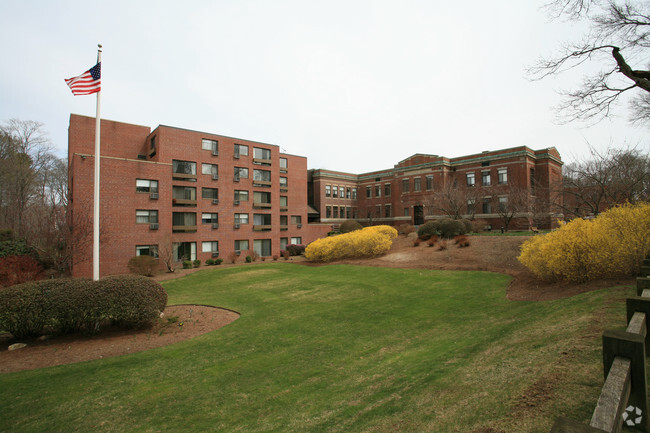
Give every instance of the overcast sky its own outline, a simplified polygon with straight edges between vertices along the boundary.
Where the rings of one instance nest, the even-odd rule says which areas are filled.
[[[103,44],[101,118],[149,126],[163,124],[279,145],[287,153],[307,156],[309,168],[325,168],[358,173],[388,168],[416,152],[452,157],[524,145],[537,149],[556,146],[566,162],[585,153],[588,142],[597,147],[636,145],[648,150],[650,129],[628,124],[625,104],[618,111],[620,117],[590,126],[580,123],[559,125],[553,107],[561,101],[556,91],[579,83],[583,70],[554,79],[534,82],[526,80],[524,69],[542,55],[554,53],[563,41],[578,39],[586,30],[566,22],[550,22],[540,7],[547,0],[467,1],[462,2],[346,0],[192,1],[68,1],[0,0],[0,122],[13,118],[42,121],[60,156],[67,156],[67,131],[70,112],[95,117],[95,96],[73,96],[63,80],[80,74],[95,64],[97,43]]]

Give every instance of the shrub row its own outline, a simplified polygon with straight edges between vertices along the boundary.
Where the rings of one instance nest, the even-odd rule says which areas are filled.
[[[574,282],[582,282],[594,279],[636,275],[641,267],[643,260],[650,251],[650,204],[646,204],[618,206],[602,213],[593,220],[575,219],[563,225],[557,230],[544,235],[534,237],[524,243],[518,260],[542,280],[553,281],[564,280]]]
[[[167,294],[160,284],[146,277],[131,275],[123,275],[101,278],[98,282],[87,279],[66,279],[44,280],[12,286],[0,290],[0,329],[11,333],[15,338],[20,339],[41,335],[44,331],[66,333],[81,331],[88,333],[98,333],[103,322],[109,320],[122,327],[142,326],[151,322],[163,311],[167,303]]]
[[[392,227],[383,225],[384,226],[373,226],[337,236],[319,239],[308,245],[305,251],[305,256],[309,261],[326,262],[340,259],[349,258],[375,257],[386,253],[390,248],[393,239],[397,237],[397,230]]]
[[[456,220],[445,218],[428,222],[420,226],[417,232],[420,239],[424,240],[428,240],[430,237],[435,235],[450,239],[460,235],[464,235],[472,230],[472,223],[468,220]]]

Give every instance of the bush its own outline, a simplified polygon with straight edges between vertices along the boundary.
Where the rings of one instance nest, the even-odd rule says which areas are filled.
[[[289,253],[290,256],[298,256],[304,253],[306,247],[303,245],[296,245],[290,244],[292,245],[287,245],[286,249]]]
[[[430,221],[420,226],[417,231],[418,238],[422,240],[427,240],[433,236],[437,236],[440,235],[440,225],[439,221]]]
[[[419,238],[416,238],[413,243],[414,248],[419,246],[421,242]]]
[[[128,268],[131,273],[139,275],[148,276],[153,276],[159,265],[157,260],[153,257],[148,255],[142,255],[140,256],[136,256],[131,258],[128,263]]]
[[[223,259],[219,258],[218,258],[214,260],[214,264],[217,265],[221,265],[223,261]]]
[[[278,255],[273,255],[273,261],[277,261],[279,257]]]
[[[441,251],[446,250],[447,248],[447,242],[446,240],[442,240],[442,241],[438,243],[438,250]]]
[[[459,248],[462,248],[470,246],[470,241],[468,236],[464,235],[459,235],[454,238],[455,244],[459,246]]]
[[[290,255],[289,251],[285,250],[281,250],[280,254],[285,260],[289,260]]]
[[[462,235],[466,233],[466,229],[465,225],[460,220],[446,219],[441,219],[439,222],[440,235],[445,238],[449,239],[459,235]]]
[[[183,269],[191,269],[193,264],[192,265],[192,261],[188,260],[184,260],[186,261],[183,261]]]
[[[471,221],[467,219],[461,219],[460,222],[464,224],[465,228],[464,234],[465,233],[471,233],[473,229],[473,226],[472,221]]]
[[[0,257],[15,256],[22,256],[27,255],[31,256],[36,259],[38,259],[38,254],[32,247],[28,246],[25,240],[21,239],[14,239],[12,232],[9,230],[3,232],[2,239],[5,239],[0,241]]]
[[[231,263],[234,264],[235,264],[238,258],[238,254],[234,251],[230,253],[228,257]]]
[[[215,264],[215,261],[212,259],[207,259],[205,262],[206,266],[211,266]]]
[[[245,261],[246,263],[250,263],[254,260],[252,260],[252,256],[249,255],[245,257]]]
[[[581,282],[602,278],[631,277],[638,273],[645,257],[650,251],[650,204],[645,204],[621,206],[607,210],[593,220],[575,219],[568,223],[562,225],[559,229],[544,235],[533,237],[523,244],[518,260],[539,278],[548,281],[561,281]]]
[[[488,226],[488,221],[484,219],[478,219],[471,221],[471,226],[472,230],[470,230],[474,233],[478,233],[483,231],[486,229],[484,228]]]
[[[259,257],[259,255],[253,250],[251,250],[248,252],[250,257],[251,257],[252,261],[256,261]]]
[[[427,243],[429,247],[433,247],[435,245],[439,238],[437,235],[432,235],[427,241]]]
[[[343,234],[358,230],[361,230],[363,227],[360,223],[354,220],[345,220],[340,226],[339,231]]]
[[[407,235],[411,233],[416,232],[416,230],[415,226],[408,224],[402,224],[397,227],[398,233],[400,234]]]
[[[0,287],[6,287],[14,285],[36,280],[41,278],[43,270],[40,264],[32,257],[27,255],[0,257]]]
[[[200,267],[201,263],[201,262],[202,261],[197,259],[192,262],[193,267],[196,268]]]
[[[333,237],[319,239],[313,242],[306,248],[305,253],[306,258],[311,261],[329,262],[329,261],[348,258],[375,257],[386,253],[390,248],[392,241],[397,235],[397,230],[388,226],[371,226],[363,229]]]
[[[49,331],[66,333],[82,330],[90,334],[99,331],[101,322],[109,319],[118,324],[131,326],[149,323],[156,318],[165,307],[167,302],[167,294],[157,282],[143,276],[123,275],[104,278],[98,281],[87,279],[68,279],[46,280],[17,285],[0,291],[0,329],[8,331],[17,339],[21,339],[40,335],[47,326]]]
[[[329,231],[327,234],[327,236],[334,236],[340,234],[340,232],[336,231]]]

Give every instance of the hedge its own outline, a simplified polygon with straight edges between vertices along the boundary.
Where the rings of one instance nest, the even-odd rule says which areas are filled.
[[[469,231],[468,227],[472,224],[467,224],[462,220],[456,220],[445,218],[428,222],[420,226],[417,233],[419,238],[423,240],[427,240],[434,235],[438,235],[449,239],[459,235],[463,235]]]
[[[385,226],[373,226],[333,237],[319,239],[308,245],[305,251],[305,256],[309,261],[327,262],[347,258],[352,258],[373,257],[385,254],[391,247],[392,241],[397,235],[397,231],[393,227]]]
[[[164,309],[167,303],[167,294],[160,284],[146,277],[131,275],[104,277],[98,281],[87,279],[65,279],[45,280],[16,285],[0,290],[0,329],[11,333],[15,338],[20,339],[41,335],[45,332],[66,333],[81,331],[88,333],[98,332],[102,323],[108,320],[120,326],[142,326],[152,322]]]

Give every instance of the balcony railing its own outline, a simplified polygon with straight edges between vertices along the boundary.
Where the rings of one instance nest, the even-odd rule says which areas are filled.
[[[197,201],[196,200],[182,199],[173,198],[172,200],[172,204],[175,205],[191,205],[195,206],[197,205]]]
[[[254,208],[271,208],[273,204],[269,203],[259,202],[254,202],[253,205]]]
[[[197,179],[197,175],[195,174],[175,173],[175,171],[172,175],[173,178],[178,179]]]
[[[268,231],[272,229],[272,226],[270,225],[253,225],[253,230],[256,231]]]
[[[183,225],[173,225],[171,229],[175,232],[196,232],[197,230],[197,226],[195,225],[189,225],[191,226]]]

